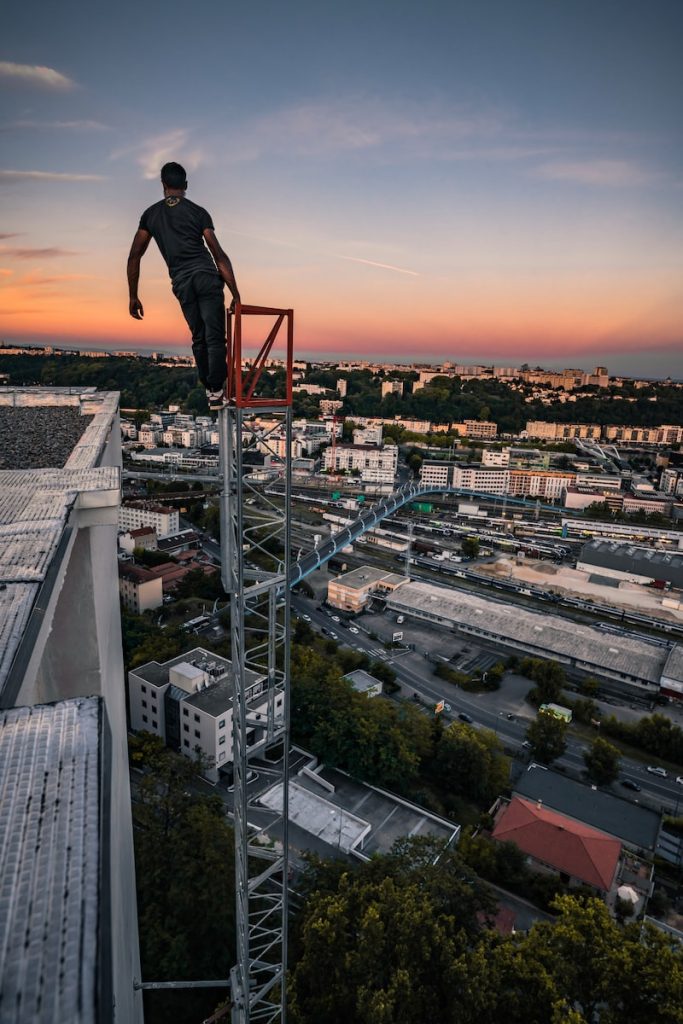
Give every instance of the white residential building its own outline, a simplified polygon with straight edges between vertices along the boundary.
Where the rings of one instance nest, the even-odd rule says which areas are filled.
[[[229,674],[231,662],[202,648],[196,648],[161,664],[153,661],[128,672],[128,685],[131,728],[135,731],[147,731],[160,737],[165,744],[192,759],[199,753],[206,759],[206,776],[214,781],[218,779],[219,771],[233,762],[232,718],[234,694]],[[250,715],[255,723],[247,738],[250,745],[260,742],[264,736],[257,722],[262,715],[265,729],[268,697],[265,684],[266,677],[247,670],[246,677]],[[275,697],[275,715],[282,715],[284,697],[281,693]]]
[[[323,469],[327,471],[340,472],[348,472],[359,471],[362,483],[393,484],[396,476],[398,457],[398,448],[394,445],[375,448],[364,445],[337,445],[335,449],[327,448],[323,454]]]
[[[356,445],[381,445],[383,437],[383,426],[381,422],[377,424],[371,425],[362,428],[354,429],[353,434],[353,443]]]
[[[383,398],[388,395],[395,394],[399,396],[402,396],[404,392],[404,381],[400,380],[391,380],[387,381],[382,381],[381,386],[381,397]]]
[[[482,453],[482,466],[493,467],[507,467],[510,463],[510,448],[505,448],[501,450],[484,449]]]
[[[179,511],[175,509],[150,502],[141,501],[124,503],[119,507],[119,531],[124,532],[146,526],[152,527],[159,538],[179,531]]]

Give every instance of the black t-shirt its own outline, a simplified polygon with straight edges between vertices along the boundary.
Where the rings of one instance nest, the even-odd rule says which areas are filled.
[[[169,270],[173,285],[183,283],[199,270],[218,274],[214,261],[204,242],[203,231],[208,228],[213,230],[213,222],[208,212],[185,197],[169,196],[146,209],[141,217],[139,227],[150,233],[156,242]]]

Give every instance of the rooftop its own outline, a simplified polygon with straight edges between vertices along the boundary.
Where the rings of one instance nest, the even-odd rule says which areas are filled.
[[[0,452],[0,470],[40,468],[62,468],[93,418],[82,415],[81,409],[70,406],[53,406],[33,408],[24,406],[0,406],[0,437],[4,438]]]
[[[185,698],[187,703],[215,717],[225,711],[231,705],[234,695],[230,674],[231,662],[203,648],[194,648],[163,663],[153,661],[137,667],[131,670],[132,674],[156,687],[169,685],[171,669],[175,669],[176,684],[189,695]],[[259,683],[264,676],[246,668],[245,673],[245,683],[249,686]],[[195,688],[195,679],[207,672],[215,681],[197,691]],[[178,679],[178,675],[187,680],[187,685]],[[263,701],[262,697],[256,699],[257,704]]]
[[[520,849],[535,859],[600,890],[609,890],[614,879],[621,851],[620,841],[601,832],[527,800],[514,796],[498,817],[492,835],[495,840],[512,842]]]
[[[118,467],[100,465],[118,409],[118,395],[85,389],[0,388],[0,453],[14,448],[20,423],[35,413],[54,413],[58,419],[65,410],[78,416],[86,428],[80,431],[62,468],[54,467],[0,470],[0,692],[6,705],[14,702],[3,693],[12,665],[24,638],[30,615],[41,587],[51,586],[50,571],[60,546],[69,544],[76,519],[87,516],[93,509],[116,508],[119,500],[120,474]],[[40,458],[49,456],[39,445],[36,450]],[[23,447],[33,442],[18,435]],[[29,453],[24,449],[22,458],[27,459]]]
[[[478,596],[464,591],[422,582],[408,582],[388,597],[387,606],[393,610],[409,614],[415,612],[446,625],[458,624],[493,634],[505,643],[523,644],[546,651],[548,656],[555,655],[628,676],[658,685],[669,650],[629,636],[612,634],[553,615],[532,611],[504,602]]]
[[[406,580],[406,578],[395,573],[369,566],[362,566],[335,578],[332,582],[350,589],[363,589],[369,585],[381,582],[387,582],[394,585]]]
[[[585,785],[536,764],[531,764],[516,783],[514,793],[542,804],[578,821],[596,827],[632,846],[651,851],[655,850],[660,826],[660,815],[656,812],[615,796],[610,793]]]
[[[107,884],[101,885],[101,818],[107,814],[101,805],[100,767],[101,705],[98,697],[67,700],[56,704],[15,708],[0,712],[0,943],[4,955],[0,960],[0,1018],[4,1021],[27,1020],[40,1024],[57,1021],[94,1024],[98,1017],[98,986],[107,980],[99,976],[98,951],[102,893]]]

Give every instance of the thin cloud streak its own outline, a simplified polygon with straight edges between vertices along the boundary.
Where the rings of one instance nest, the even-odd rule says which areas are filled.
[[[420,277],[419,273],[412,270],[366,259],[338,254],[334,254],[337,258],[387,270],[411,276]]]
[[[33,248],[29,247],[25,248],[20,248],[4,246],[0,246],[0,254],[18,259],[26,260],[33,259],[45,259],[60,258],[64,256],[75,256],[80,254],[78,252],[58,247]]]
[[[50,67],[38,65],[30,65],[4,61],[0,61],[0,77],[19,83],[32,85],[60,91],[65,91],[75,88],[76,84],[72,79]]]
[[[95,120],[66,120],[44,121],[27,119],[13,121],[0,125],[0,132],[6,132],[16,130],[63,130],[86,131],[111,131],[110,126]]]
[[[663,176],[646,169],[633,162],[617,159],[589,159],[570,161],[550,161],[536,168],[535,175],[546,180],[575,183],[581,185],[609,187],[637,187],[661,181]]]
[[[14,183],[24,181],[30,181],[79,182],[99,182],[107,180],[105,176],[97,174],[85,174],[66,172],[51,172],[31,170],[17,170],[7,169],[0,171],[0,183]]]

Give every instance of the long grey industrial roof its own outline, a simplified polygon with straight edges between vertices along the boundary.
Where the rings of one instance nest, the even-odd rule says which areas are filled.
[[[56,554],[62,542],[74,509],[116,505],[119,499],[120,477],[118,468],[98,466],[113,426],[118,406],[118,394],[98,393],[91,389],[20,389],[0,388],[0,408],[3,414],[0,424],[0,451],[6,446],[11,432],[14,413],[20,413],[15,425],[18,430],[27,412],[49,408],[71,409],[88,418],[88,425],[73,449],[63,468],[16,469],[0,471],[0,695],[4,687],[13,661],[20,645],[39,590],[45,582]]]
[[[50,705],[14,708],[0,712],[0,1024],[30,1021],[34,1024],[87,1024],[98,1019],[97,1004],[100,897],[109,883],[100,877],[100,822],[107,809],[100,807],[101,699],[93,697],[69,700]]]
[[[534,801],[541,800],[544,805],[616,837],[631,845],[653,852],[656,847],[660,824],[660,816],[657,812],[634,804],[604,791],[595,789],[538,765],[532,763],[515,784],[514,792]]]
[[[548,655],[569,658],[601,668],[658,684],[669,650],[631,637],[607,633],[562,617],[528,610],[515,605],[485,598],[464,591],[422,582],[411,582],[400,587],[387,597],[387,607],[402,612],[416,611],[441,622],[464,625],[493,634],[508,644],[524,644],[544,650]]]

